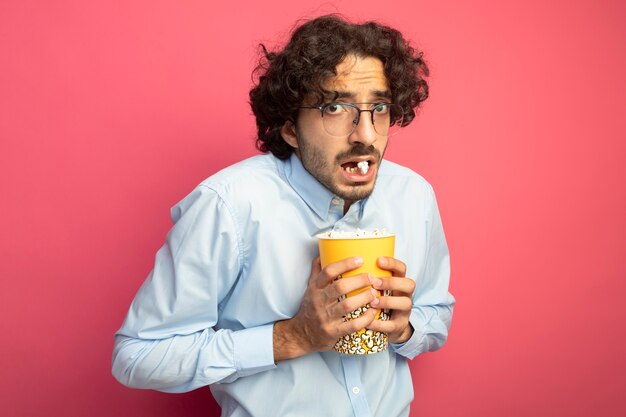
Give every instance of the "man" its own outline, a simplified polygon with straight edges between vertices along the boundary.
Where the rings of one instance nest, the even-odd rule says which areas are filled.
[[[407,416],[413,392],[407,359],[442,346],[447,337],[455,299],[448,293],[449,269],[448,251],[433,192],[428,183],[414,172],[382,159],[391,134],[414,119],[416,107],[427,97],[427,68],[420,53],[411,48],[398,31],[375,23],[351,24],[335,16],[323,16],[301,25],[281,52],[265,52],[257,85],[249,93],[258,128],[257,148],[269,154],[252,157],[211,176],[171,210],[174,225],[156,259],[154,269],[139,291],[116,338],[112,373],[126,386],[182,393],[208,384],[226,416]],[[395,258],[379,258],[378,264],[394,276],[382,279],[364,274],[338,280],[338,276],[361,265],[357,256],[320,268],[316,234],[326,231],[384,228],[397,233]],[[338,338],[363,328],[386,332],[390,341],[389,350],[371,355],[341,355],[331,349]],[[344,315],[367,303],[372,307],[356,320],[344,321]],[[382,297],[370,290],[339,301],[342,295],[371,286],[391,293]],[[375,320],[376,310],[390,309],[390,321]]]

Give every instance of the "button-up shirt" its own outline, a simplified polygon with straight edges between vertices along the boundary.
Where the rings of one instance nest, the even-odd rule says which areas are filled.
[[[282,161],[270,155],[258,155],[229,167],[208,178],[172,209],[173,226],[162,248],[158,251],[153,269],[139,290],[120,330],[116,333],[113,357],[113,373],[119,381],[130,387],[154,389],[167,392],[182,392],[209,385],[225,416],[406,416],[414,394],[407,360],[421,353],[438,349],[446,341],[455,299],[449,294],[449,256],[433,190],[421,176],[388,160],[381,163],[375,188],[370,197],[354,203],[344,215],[344,200],[334,195],[306,171],[297,156]],[[310,274],[312,261],[318,254],[317,234],[331,230],[370,230],[385,229],[396,234],[395,257],[406,263],[408,276],[416,282],[410,321],[415,333],[404,344],[391,344],[387,351],[368,355],[345,355],[329,350],[275,363],[273,355],[273,323],[292,318],[298,311]]]

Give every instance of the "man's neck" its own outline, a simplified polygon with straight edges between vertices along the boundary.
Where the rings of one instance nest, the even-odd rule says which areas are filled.
[[[344,207],[343,214],[345,215],[349,210],[349,209],[354,202],[355,201],[348,200],[344,200]]]

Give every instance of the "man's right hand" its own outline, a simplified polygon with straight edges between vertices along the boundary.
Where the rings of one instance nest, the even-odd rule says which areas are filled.
[[[327,265],[325,268],[321,268],[320,259],[316,258],[313,263],[307,289],[303,297],[299,311],[292,319],[276,322],[274,326],[273,340],[274,346],[274,358],[276,362],[305,355],[312,352],[328,350],[333,346],[339,338],[368,326],[374,319],[377,312],[375,308],[371,308],[358,318],[348,321],[344,321],[343,317],[348,313],[376,299],[376,292],[371,289],[338,301],[341,296],[371,285],[374,278],[365,273],[337,280],[338,276],[361,266],[363,262],[361,258],[350,258]]]

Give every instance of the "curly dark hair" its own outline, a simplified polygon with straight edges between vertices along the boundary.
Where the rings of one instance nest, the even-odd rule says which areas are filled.
[[[354,24],[337,15],[326,15],[308,21],[294,30],[288,43],[281,51],[271,52],[261,43],[262,55],[254,73],[259,80],[249,93],[251,107],[256,118],[257,130],[256,148],[263,152],[269,152],[281,159],[288,159],[294,150],[281,136],[281,127],[288,121],[294,122],[305,97],[315,97],[319,106],[332,93],[323,88],[323,83],[329,78],[337,75],[336,68],[348,55],[380,58],[391,91],[393,103],[400,105],[403,110],[402,126],[409,125],[415,116],[415,110],[428,96],[428,85],[425,79],[430,73],[421,52],[411,47],[399,31],[375,22]]]

